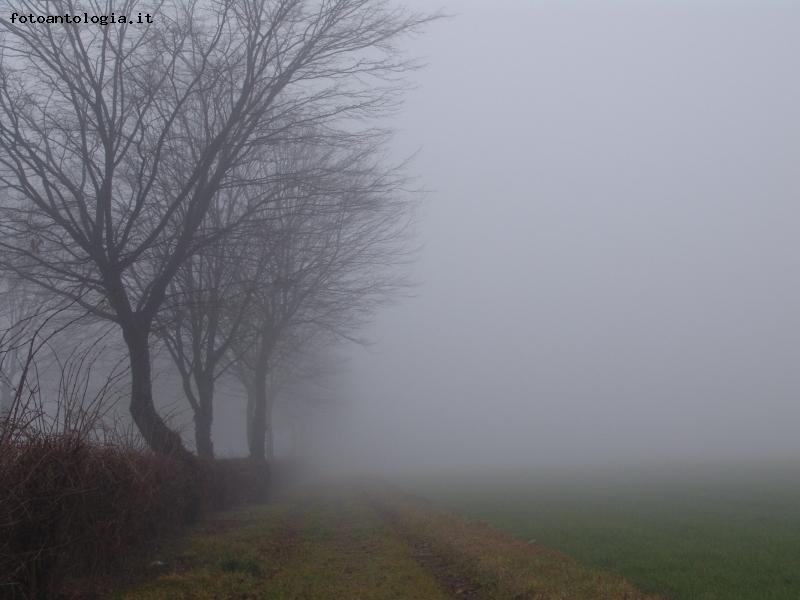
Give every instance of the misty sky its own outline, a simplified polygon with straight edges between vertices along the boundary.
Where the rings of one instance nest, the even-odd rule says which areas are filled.
[[[332,429],[339,445],[384,463],[486,464],[588,462],[649,458],[714,458],[800,454],[800,176],[800,3],[771,1],[614,1],[453,0],[441,6],[457,18],[436,24],[411,44],[412,53],[429,62],[398,121],[398,157],[422,149],[411,170],[430,191],[421,215],[420,236],[425,246],[414,269],[417,297],[382,312],[369,333],[376,345],[353,354],[348,392],[352,401],[342,429]],[[429,0],[411,4],[430,10]]]

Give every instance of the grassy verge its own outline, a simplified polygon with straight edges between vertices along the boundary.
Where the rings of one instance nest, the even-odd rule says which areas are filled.
[[[141,583],[114,596],[121,599],[237,598],[393,600],[397,599],[442,600],[449,598],[502,599],[635,599],[646,598],[621,578],[586,568],[561,555],[520,542],[480,525],[472,524],[407,497],[358,488],[293,495],[269,506],[226,513],[165,549],[157,558],[160,563]]]
[[[364,599],[401,598],[438,600],[446,598],[435,582],[409,554],[392,529],[362,502],[346,495],[330,493],[316,499],[294,496],[278,504],[228,513],[169,547],[159,559],[165,563],[164,572],[150,580],[116,596],[124,599],[253,598],[289,599],[300,598],[355,598]]]

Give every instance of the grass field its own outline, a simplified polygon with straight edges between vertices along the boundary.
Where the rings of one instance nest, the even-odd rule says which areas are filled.
[[[556,475],[511,473],[437,478],[408,484],[415,492],[514,535],[558,550],[586,564],[619,573],[643,590],[673,600],[796,600],[800,597],[800,465],[713,466],[629,471],[599,470]]]

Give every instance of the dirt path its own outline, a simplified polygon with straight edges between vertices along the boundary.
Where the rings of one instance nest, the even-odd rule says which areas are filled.
[[[379,516],[384,520],[396,531],[399,538],[407,545],[411,557],[424,568],[451,597],[457,600],[490,600],[489,596],[484,596],[481,591],[482,585],[460,564],[450,556],[437,551],[433,544],[428,540],[404,526],[398,515],[394,513],[379,501],[371,498],[369,503]]]
[[[645,600],[644,596],[618,577],[588,569],[563,556],[504,536],[485,526],[473,524],[392,490],[352,486],[301,491],[266,506],[236,511],[219,516],[152,557],[160,566],[158,572],[146,573],[143,582],[110,596],[132,600],[214,599],[327,600],[559,600]]]
[[[440,585],[445,589],[449,591],[453,598],[468,600],[485,600],[481,592],[481,584],[462,571],[452,560],[432,550],[431,544],[419,539],[407,538],[414,559],[430,572]]]

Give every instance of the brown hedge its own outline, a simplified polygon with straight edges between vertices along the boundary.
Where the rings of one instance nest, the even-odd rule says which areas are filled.
[[[242,502],[263,501],[266,496],[269,479],[267,465],[238,460],[190,463],[122,447],[92,444],[75,436],[50,436],[40,435],[4,445],[0,450],[0,598],[48,598],[56,596],[66,578],[91,577],[118,568],[130,553],[161,537],[187,526],[209,510],[223,508]]]

